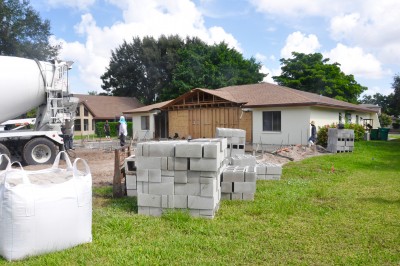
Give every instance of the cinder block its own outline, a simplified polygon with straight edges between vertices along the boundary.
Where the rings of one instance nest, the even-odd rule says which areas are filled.
[[[195,142],[185,142],[183,143],[177,143],[175,147],[175,157],[180,158],[184,157],[185,158],[202,158],[203,147],[203,143]]]
[[[204,184],[200,184],[201,188],[200,195],[203,196],[208,197],[212,197],[214,196],[214,192],[217,191],[217,183],[215,179],[214,180],[212,183]]]
[[[263,180],[279,180],[280,179],[280,175],[265,175],[265,179]]]
[[[256,189],[256,183],[254,182],[235,182],[234,184],[234,188],[233,192],[238,193],[255,193]]]
[[[175,171],[175,173],[174,182],[177,183],[185,184],[188,183],[188,175],[187,171]]]
[[[244,200],[246,200],[253,201],[254,199],[255,194],[253,193],[248,193],[250,194],[246,193],[243,193],[242,198]]]
[[[214,178],[216,178],[221,175],[221,169],[218,169],[218,171],[200,171],[202,172],[194,171],[199,174],[199,177]]]
[[[201,173],[202,172],[196,171],[189,171],[191,170],[187,171],[187,174],[188,178],[200,178],[202,176]]]
[[[242,200],[243,198],[243,197],[242,193],[232,193],[231,195],[231,199],[234,200]]]
[[[266,175],[262,174],[257,174],[257,180],[266,180]]]
[[[175,175],[175,171],[171,170],[162,170],[161,173],[162,176],[169,176],[174,177]]]
[[[149,169],[148,172],[148,181],[151,182],[159,182],[157,183],[161,182],[161,170],[157,169]]]
[[[223,182],[244,182],[244,169],[238,169],[238,168],[233,171],[224,171],[223,174]]]
[[[164,183],[172,183],[174,182],[174,178],[176,177],[172,176],[161,176],[161,182]]]
[[[259,175],[265,175],[267,172],[267,166],[264,164],[257,164],[255,168],[255,170],[258,176]]]
[[[188,207],[188,196],[186,195],[176,195],[175,193],[174,198],[174,207],[177,208],[187,209]]]
[[[144,194],[140,193],[138,195],[137,202],[138,206],[157,207],[161,207],[162,200],[161,199],[161,195],[148,194]]]
[[[149,142],[145,143],[143,143],[142,148],[142,156],[147,157],[149,156]]]
[[[175,157],[175,142],[163,141],[165,142],[159,142],[151,143],[149,146],[149,156],[154,157]]]
[[[188,208],[193,209],[197,209],[201,210],[208,209],[214,209],[217,203],[217,199],[216,199],[213,197],[205,197],[188,195]]]
[[[184,170],[189,170],[189,163],[190,159],[188,158],[175,158],[174,166],[175,166],[174,170],[179,170],[177,171]]]
[[[240,138],[236,136],[232,136],[231,139],[231,144],[238,144],[236,145],[240,144],[239,139]]]
[[[170,208],[168,209],[174,208],[174,195],[162,195],[162,208]]]
[[[266,174],[269,175],[281,175],[282,173],[282,166],[276,164],[268,163],[267,166]]]
[[[205,143],[203,146],[203,158],[217,158],[220,151],[220,147],[219,143],[208,142],[210,143]]]
[[[136,147],[134,151],[135,152],[135,156],[138,157],[143,156],[142,147],[143,147],[143,143],[137,143]]]
[[[140,215],[144,215],[149,216],[150,214],[150,207],[144,206],[138,206],[138,214]]]
[[[136,165],[138,170],[141,169],[161,169],[161,157],[139,157],[137,158],[136,159]]]
[[[201,192],[201,190],[200,183],[189,183],[185,184],[176,184],[174,185],[174,189],[175,195],[194,195],[199,196]]]
[[[218,159],[199,158],[201,159],[195,158],[190,158],[190,170],[195,171],[218,171],[221,165],[220,161],[216,160]]]
[[[231,193],[221,193],[221,200],[231,200]]]
[[[168,157],[161,157],[161,170],[168,170]]]
[[[149,170],[147,169],[138,169],[137,172],[137,181],[144,182],[148,182],[149,180],[148,178],[149,174]]]
[[[188,183],[192,183],[199,184],[200,182],[200,177],[189,177],[188,175],[187,182]]]
[[[221,192],[224,193],[232,193],[233,191],[233,183],[231,182],[221,182]]]
[[[171,183],[149,183],[149,194],[162,195],[170,195],[174,194],[174,183],[170,182]]]
[[[148,194],[149,192],[149,184],[150,183],[146,182],[137,181],[137,190],[138,194],[142,193],[144,194]]]
[[[217,180],[217,178],[207,177],[200,177],[199,183],[202,184],[208,184],[212,183]]]
[[[214,216],[215,214],[215,210],[213,209],[209,210],[199,210],[199,214],[202,216]]]
[[[126,175],[126,188],[128,189],[132,189],[136,190],[137,188],[137,180],[136,175]]]
[[[126,190],[127,192],[127,196],[130,197],[137,197],[138,194],[136,189],[128,189]]]
[[[243,181],[248,182],[256,182],[257,178],[256,177],[256,173],[254,172],[247,172],[247,171],[243,174],[245,174],[245,180]]]
[[[173,157],[167,157],[167,170],[171,171],[175,170],[175,158]]]
[[[151,216],[158,217],[162,216],[163,211],[162,208],[150,207],[149,208],[149,215]]]

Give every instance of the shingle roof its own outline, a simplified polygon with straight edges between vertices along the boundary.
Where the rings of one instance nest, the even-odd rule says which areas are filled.
[[[126,114],[139,113],[146,112],[150,112],[150,111],[162,108],[163,106],[173,101],[171,100],[167,101],[166,101],[145,106],[134,109],[126,110],[122,113]]]
[[[290,88],[269,83],[261,83],[257,84],[253,84],[225,87],[215,91],[221,91],[228,92],[238,101],[245,102],[244,107],[285,106],[320,106],[333,108],[337,108],[369,112],[373,111],[373,110],[357,105],[323,96]]]
[[[132,97],[103,96],[93,95],[74,94],[73,96],[79,98],[79,102],[85,105],[90,112],[91,112],[95,119],[112,119],[118,116],[122,115],[124,110],[137,108],[143,106],[143,104],[139,102],[136,98]]]

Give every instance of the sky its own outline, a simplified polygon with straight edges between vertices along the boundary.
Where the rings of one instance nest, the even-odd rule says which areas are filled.
[[[196,36],[211,45],[223,41],[243,54],[246,59],[253,57],[262,64],[262,72],[269,73],[264,81],[274,83],[272,76],[280,75],[280,58],[290,58],[293,51],[304,53],[320,53],[332,63],[338,62],[342,71],[346,74],[353,74],[357,83],[369,88],[364,94],[371,95],[378,93],[386,95],[393,92],[392,85],[394,75],[400,74],[400,1],[394,0],[206,0],[30,0],[31,4],[41,17],[50,21],[52,35],[50,43],[63,45],[58,59],[75,62],[70,73],[71,92],[85,94],[91,91],[103,92],[100,76],[105,72],[110,60],[111,51],[115,51],[124,40],[131,42],[134,37],[152,36],[156,38],[162,35]]]

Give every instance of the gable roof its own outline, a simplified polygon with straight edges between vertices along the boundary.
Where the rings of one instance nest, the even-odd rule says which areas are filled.
[[[84,104],[85,106],[91,113],[95,119],[113,119],[118,116],[122,115],[124,110],[137,108],[143,106],[143,104],[139,102],[136,98],[132,97],[103,96],[95,95],[91,95],[75,94],[72,96],[79,98],[79,103]]]
[[[169,101],[166,101],[149,105],[140,107],[139,108],[123,111],[124,114],[141,113],[149,112],[155,110],[160,109],[169,103],[173,101],[171,100],[167,100]]]
[[[369,112],[375,112],[375,111],[365,107],[338,100],[313,93],[298,90],[269,83],[260,83],[256,84],[252,84],[226,87],[216,90],[227,92],[231,94],[233,98],[245,102],[244,107],[267,107],[297,106],[315,106],[351,110]]]

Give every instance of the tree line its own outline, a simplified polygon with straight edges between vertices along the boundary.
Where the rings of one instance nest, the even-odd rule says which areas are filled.
[[[109,95],[135,97],[145,104],[149,104],[166,100],[173,99],[194,88],[201,88],[214,89],[235,85],[252,84],[262,82],[266,75],[260,72],[262,65],[253,58],[247,59],[239,52],[230,47],[224,42],[210,45],[196,37],[190,37],[182,38],[176,35],[161,36],[157,39],[149,36],[143,38],[135,37],[129,42],[125,40],[120,46],[111,51],[111,58],[105,73],[101,75],[103,95]],[[347,75],[342,72],[338,63],[331,63],[319,53],[308,54],[293,52],[291,59],[280,58],[282,73],[278,76],[271,77],[280,85],[310,92],[353,103],[367,103],[376,104],[382,107],[383,112],[392,115],[400,116],[400,77],[397,73],[392,84],[393,92],[386,96],[379,93],[371,96],[365,94],[361,100],[360,95],[368,89],[354,80],[354,75]],[[0,55],[7,55],[45,60],[57,57],[62,46],[49,44],[51,33],[50,21],[42,19],[37,11],[30,6],[29,0],[0,0]],[[92,90],[91,94],[98,93]]]

